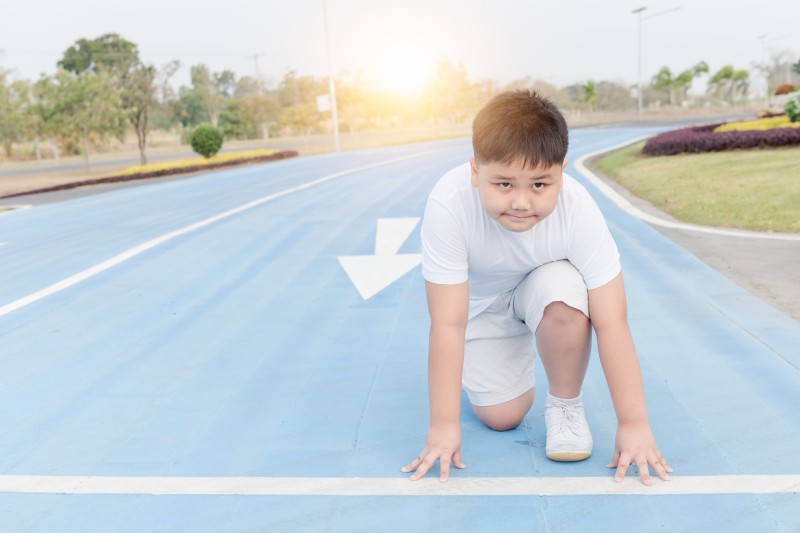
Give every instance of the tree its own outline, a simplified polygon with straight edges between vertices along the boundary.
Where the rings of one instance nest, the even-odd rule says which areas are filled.
[[[148,119],[150,111],[157,105],[155,80],[157,75],[155,67],[139,65],[125,75],[121,97],[121,104],[136,133],[141,165],[147,164],[146,147],[146,139],[149,129]]]
[[[685,98],[687,97],[689,88],[690,88],[695,78],[696,78],[703,74],[707,74],[709,71],[709,67],[705,61],[701,61],[689,69],[685,70],[678,75],[675,80],[675,88],[678,94]]]
[[[112,32],[93,39],[80,39],[64,52],[62,60],[57,63],[62,69],[79,75],[85,72],[106,73],[112,77],[115,88],[120,92],[119,97],[122,107],[135,131],[142,165],[147,164],[146,140],[149,129],[149,114],[157,106],[156,68],[151,65],[145,65],[140,61],[137,45]]]
[[[596,87],[595,83],[591,80],[587,80],[584,84],[580,84],[583,92],[583,101],[588,105],[590,114],[594,112],[594,105],[596,101],[597,97]]]
[[[215,127],[218,123],[220,114],[225,107],[227,99],[231,96],[235,83],[235,75],[230,71],[224,71],[220,73],[212,73],[204,63],[190,67],[191,88],[184,92],[189,107],[196,106],[202,113],[202,122],[210,122]]]
[[[76,74],[89,70],[96,72],[105,70],[120,78],[140,65],[138,46],[115,33],[109,33],[94,39],[80,39],[63,53],[63,57],[58,63],[58,67]]]
[[[89,171],[89,154],[91,146],[106,139],[112,135],[121,135],[126,116],[121,107],[120,96],[114,85],[114,78],[106,72],[85,71],[79,75],[60,69],[54,77],[43,77],[37,84],[37,91],[39,95],[39,112],[47,125],[47,130],[67,146],[74,147],[81,144],[87,175]]]
[[[656,75],[651,81],[651,85],[656,89],[661,90],[667,90],[669,94],[670,106],[675,108],[676,104],[677,96],[685,97],[694,79],[698,76],[709,71],[708,65],[703,60],[691,68],[683,71],[679,74],[674,76],[668,67],[662,67]]]
[[[596,105],[595,109],[605,111],[627,111],[635,108],[635,100],[631,95],[630,89],[623,82],[604,81],[596,82]]]
[[[291,130],[296,134],[302,135],[305,143],[312,129],[320,124],[321,115],[316,108],[316,96],[328,93],[327,82],[308,76],[297,76],[296,70],[288,70],[284,76],[277,90],[277,100],[281,107],[278,120],[280,125]]]
[[[241,111],[248,119],[252,123],[261,125],[261,135],[264,140],[269,140],[269,125],[276,121],[279,108],[278,102],[270,96],[262,94],[252,94],[241,99]]]
[[[7,157],[12,155],[13,144],[24,139],[26,126],[26,107],[28,103],[28,83],[20,80],[11,81],[8,72],[0,69],[0,142],[3,146]]]
[[[226,108],[220,113],[219,126],[224,134],[225,138],[244,139],[258,138],[258,125],[253,116],[248,114],[244,107],[244,101],[237,99],[232,99],[227,102]]]
[[[730,65],[726,65],[719,70],[709,79],[707,92],[717,97],[728,98],[732,104],[739,98],[743,98],[746,94],[749,87],[749,72],[743,69],[735,69]]]
[[[461,64],[455,64],[445,61],[438,62],[434,79],[428,83],[423,92],[423,98],[426,114],[432,118],[435,130],[437,129],[439,118],[446,118],[452,127],[469,121],[479,105],[475,96],[474,86],[470,83],[466,68]]]

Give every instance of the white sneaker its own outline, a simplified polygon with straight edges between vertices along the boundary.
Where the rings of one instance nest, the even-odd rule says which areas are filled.
[[[593,442],[589,428],[586,420],[583,406],[570,406],[555,399],[552,404],[546,405],[544,409],[547,432],[546,441],[546,456],[550,459],[556,461],[579,461],[588,458],[592,452]]]

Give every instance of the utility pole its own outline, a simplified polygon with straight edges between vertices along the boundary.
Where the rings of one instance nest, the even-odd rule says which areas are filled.
[[[335,151],[340,153],[339,125],[338,122],[338,116],[335,85],[332,72],[330,44],[328,28],[326,1],[322,0],[325,33],[327,60],[329,79],[329,95],[332,114],[332,123],[334,139]]]
[[[244,56],[248,59],[253,59],[255,66],[255,74],[257,93],[260,99],[263,95],[263,91],[259,68],[259,64],[258,60],[265,55],[262,51],[261,53],[256,53],[251,56]],[[261,126],[262,133],[262,137],[264,141],[269,141],[269,133],[268,126],[266,121],[262,121]]]

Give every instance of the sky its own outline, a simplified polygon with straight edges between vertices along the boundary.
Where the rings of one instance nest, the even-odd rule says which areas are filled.
[[[334,74],[358,73],[372,84],[412,93],[433,74],[437,60],[464,64],[472,81],[491,79],[503,84],[527,76],[562,86],[588,80],[611,80],[633,85],[637,80],[637,16],[630,11],[642,6],[642,80],[649,80],[663,65],[680,72],[704,59],[714,71],[727,64],[746,69],[780,51],[791,53],[795,61],[800,57],[800,32],[795,29],[800,16],[799,0],[673,0],[326,0],[331,63]],[[160,66],[178,58],[181,68],[173,79],[174,85],[188,84],[190,66],[204,62],[212,71],[233,70],[238,76],[255,75],[255,53],[262,79],[274,87],[290,68],[302,75],[328,75],[323,0],[136,1],[120,3],[107,0],[45,0],[31,1],[5,0],[0,14],[0,67],[11,71],[14,78],[35,79],[42,73],[53,74],[64,51],[79,38],[94,38],[112,31],[137,44],[142,61]]]

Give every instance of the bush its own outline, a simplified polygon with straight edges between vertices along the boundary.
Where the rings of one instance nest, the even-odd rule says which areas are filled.
[[[781,128],[761,131],[757,130],[724,132],[716,133],[712,131],[723,124],[710,125],[670,131],[660,134],[648,140],[643,149],[643,153],[647,155],[672,155],[682,153],[697,153],[743,149],[790,146],[800,144],[800,128]]]
[[[796,122],[800,121],[800,91],[796,91],[791,94],[788,99],[784,106],[785,111],[791,122]]]
[[[774,95],[782,95],[789,94],[795,91],[795,86],[790,83],[782,83],[775,88]]]
[[[203,125],[195,129],[192,134],[190,139],[190,143],[194,151],[205,158],[209,158],[216,154],[222,147],[224,135],[221,129],[210,125]]]

